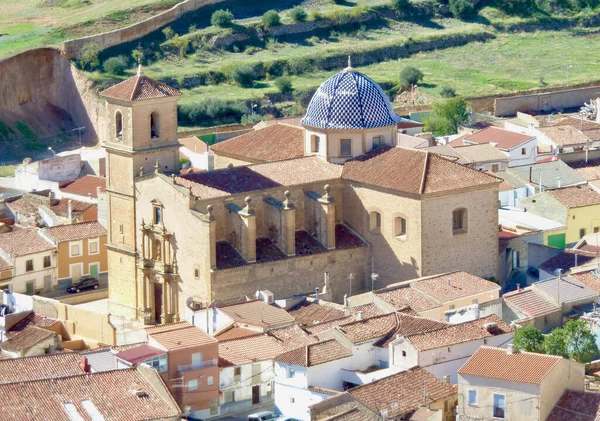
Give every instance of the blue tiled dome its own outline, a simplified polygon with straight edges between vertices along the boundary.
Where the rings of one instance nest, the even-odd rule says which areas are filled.
[[[395,113],[387,96],[378,84],[365,75],[348,68],[332,77],[321,85],[311,100],[305,116],[301,122],[302,125],[323,129],[368,129],[395,125],[401,119]]]

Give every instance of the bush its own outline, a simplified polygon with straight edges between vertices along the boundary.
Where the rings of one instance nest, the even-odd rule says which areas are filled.
[[[128,66],[128,59],[123,55],[115,57],[111,57],[104,61],[103,66],[104,72],[109,73],[115,75],[123,75]]]
[[[274,10],[269,10],[262,16],[261,21],[263,25],[267,28],[277,26],[281,24],[281,20],[279,14]]]
[[[470,0],[449,0],[448,6],[450,11],[455,18],[465,19],[471,16],[474,11],[474,7]]]
[[[440,96],[443,98],[451,98],[456,96],[456,92],[454,88],[450,86],[445,85],[441,87]]]
[[[217,10],[212,14],[211,19],[211,24],[215,26],[222,27],[226,27],[231,25],[234,19],[233,13],[228,10]]]
[[[238,119],[247,112],[248,109],[244,103],[240,102],[232,102],[226,101],[216,98],[209,97],[200,102],[180,105],[178,110],[180,119],[183,123],[196,124],[213,125],[213,121],[231,118]]]
[[[162,30],[162,31],[165,36],[167,40],[169,40],[173,38],[175,34],[174,30],[170,27],[167,27]]]
[[[93,70],[99,66],[99,60],[98,56],[100,51],[100,46],[96,43],[92,42],[84,45],[81,51],[79,62],[82,69],[90,68],[88,70]]]
[[[231,72],[230,76],[233,81],[243,87],[252,87],[253,83],[257,79],[257,74],[251,66],[246,65],[244,66],[239,66],[234,68]]]
[[[406,11],[412,7],[410,0],[392,0],[392,8],[397,12],[401,14]]]
[[[424,78],[424,74],[420,70],[415,67],[411,66],[407,66],[401,70],[400,75],[400,83],[402,87],[410,87],[420,82]]]
[[[184,57],[186,56],[186,53],[189,46],[189,39],[185,37],[180,37],[179,35],[175,35],[172,39],[171,42],[174,48],[175,47],[179,52],[179,56],[183,58]]]
[[[307,14],[305,10],[301,6],[297,6],[290,10],[288,14],[288,16],[295,22],[302,22],[306,20],[307,18]]]
[[[285,76],[281,76],[275,80],[275,85],[280,92],[283,93],[293,92],[293,87],[292,82],[290,78]]]

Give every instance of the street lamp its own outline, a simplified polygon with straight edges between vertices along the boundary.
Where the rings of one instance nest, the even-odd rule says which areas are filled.
[[[48,149],[50,151],[53,153],[53,157],[57,156],[56,155],[56,152],[53,150],[51,146],[49,146]]]
[[[573,66],[571,65],[567,65],[566,68],[566,87],[568,90],[569,82],[569,69]]]

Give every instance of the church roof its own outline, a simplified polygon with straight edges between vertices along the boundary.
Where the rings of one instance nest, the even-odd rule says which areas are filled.
[[[345,163],[342,177],[346,179],[390,189],[415,194],[424,194],[492,184],[499,184],[502,180],[491,175],[455,163],[438,155],[419,150],[415,150],[383,146]]]
[[[322,84],[312,98],[304,118],[301,122],[302,125],[322,129],[365,129],[394,126],[400,121],[400,117],[395,113],[387,96],[376,82],[363,74],[355,71],[350,67],[335,75]]]
[[[143,74],[140,69],[137,75],[110,87],[100,93],[101,96],[129,101],[136,101],[160,98],[174,96],[180,96],[181,92],[176,89],[165,84],[152,79]]]

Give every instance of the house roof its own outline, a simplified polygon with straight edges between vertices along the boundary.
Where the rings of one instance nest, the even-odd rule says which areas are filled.
[[[348,311],[352,314],[358,316],[359,313],[361,313],[363,318],[367,318],[384,315],[388,313],[384,311],[374,303],[370,303],[368,304],[360,305],[358,306],[348,307]]]
[[[578,249],[576,250],[564,250],[559,254],[542,263],[538,268],[550,273],[556,273],[557,269],[562,269],[564,274],[576,266],[580,266],[597,258],[596,252],[590,252]]]
[[[317,342],[317,338],[313,336],[298,324],[294,324],[288,326],[269,330],[268,334],[278,340],[284,348],[286,350],[291,350],[307,344]]]
[[[258,333],[254,330],[246,329],[231,325],[226,329],[221,330],[213,335],[216,340],[221,341],[233,339],[239,339],[244,337],[256,335]]]
[[[564,303],[585,300],[595,300],[598,296],[598,292],[590,289],[583,284],[576,280],[568,277],[563,277],[562,279],[556,278],[537,282],[532,285],[532,289],[539,289],[555,300]]]
[[[260,300],[253,300],[218,307],[219,311],[224,313],[231,318],[234,322],[256,326],[265,327],[276,327],[294,323],[294,317],[281,308],[274,305],[270,305]]]
[[[467,296],[500,290],[500,286],[492,282],[463,271],[458,271],[419,279],[410,282],[410,286],[415,289],[442,302],[451,301]]]
[[[350,315],[339,319],[321,323],[310,325],[305,326],[306,331],[313,335],[317,335],[333,328],[353,321],[357,319],[355,315]]]
[[[236,339],[219,341],[219,357],[221,366],[232,366],[273,359],[286,350],[278,340],[267,334],[257,334],[252,336]]]
[[[499,223],[503,226],[516,229],[519,226],[523,226],[542,231],[545,230],[551,230],[565,227],[561,224],[552,220],[536,215],[531,212],[527,212],[521,209],[513,208],[502,208],[498,210],[499,219]]]
[[[566,420],[573,421],[600,421],[600,394],[596,392],[587,391],[571,390],[567,389],[563,393],[550,414],[545,421],[562,421]]]
[[[399,313],[397,313],[398,322],[395,328],[391,330],[388,334],[374,344],[376,347],[387,348],[397,337],[397,335],[407,336],[415,334],[433,331],[447,327],[447,323],[427,318],[410,315]]]
[[[260,129],[269,126],[277,124],[284,124],[298,127],[302,128],[301,121],[303,117],[288,117],[286,118],[272,119],[268,120],[264,120],[258,123],[253,127],[256,129]]]
[[[325,322],[342,318],[346,315],[345,311],[335,307],[306,299],[287,310],[287,311],[295,320],[295,321],[304,325],[310,325]]]
[[[20,332],[31,326],[35,326],[39,328],[46,329],[51,329],[62,322],[60,320],[40,315],[36,313],[32,312],[27,316],[16,324],[11,327],[7,333],[6,331],[6,337],[10,338],[13,335],[18,332]]]
[[[398,316],[394,313],[373,317],[361,320],[357,320],[341,325],[339,329],[352,343],[356,344],[365,342],[370,340],[382,338],[397,327],[398,323]]]
[[[329,163],[316,156],[311,156],[294,159],[223,169],[201,173],[194,173],[174,178],[179,185],[192,188],[192,193],[197,197],[203,199],[221,197],[241,193],[273,188],[287,186],[292,186],[331,180],[340,178],[342,171],[342,167],[338,165]]]
[[[38,228],[20,227],[15,226],[12,231],[6,233],[0,234],[0,248],[9,254],[16,256],[22,256],[46,251],[55,249],[55,245],[43,238],[40,234]]]
[[[539,163],[515,167],[511,167],[508,171],[518,177],[522,182],[533,184],[537,190],[541,175],[541,180],[542,188],[546,190],[558,188],[560,177],[560,185],[563,187],[586,183],[586,179],[580,175],[561,160]],[[530,171],[531,173],[531,182],[530,179]]]
[[[588,288],[600,294],[600,276],[598,276],[592,271],[585,271],[587,272],[573,273],[568,276],[574,279],[584,285]]]
[[[471,341],[484,339],[508,333],[513,332],[513,328],[496,315],[494,314],[475,320],[447,326],[437,330],[424,333],[419,333],[408,336],[408,340],[417,350],[422,351],[451,346]],[[485,328],[488,323],[496,323],[495,327]]]
[[[24,382],[32,380],[49,379],[81,374],[82,370],[79,365],[81,360],[81,356],[75,353],[60,353],[56,354],[29,357],[0,360],[0,384]]]
[[[472,142],[481,144],[490,143],[494,146],[500,149],[504,149],[508,150],[517,147],[530,140],[535,138],[535,136],[514,132],[493,126],[491,126],[472,134],[464,136],[463,141],[463,145],[467,142]]]
[[[34,326],[28,326],[23,330],[13,335],[6,341],[0,344],[0,348],[4,351],[9,352],[24,352],[43,341],[55,336],[57,336],[55,332]]]
[[[391,419],[412,413],[425,404],[444,400],[457,393],[451,384],[444,382],[426,370],[417,366],[402,372],[359,386],[349,389],[348,393],[364,405],[379,413],[387,410],[387,418]],[[423,390],[425,382],[427,386],[427,398],[423,398]]]
[[[218,341],[207,334],[197,327],[192,325],[185,321],[173,323],[146,328],[147,335],[155,341],[166,350],[173,350],[190,347],[212,344]]]
[[[44,228],[41,232],[57,243],[80,240],[85,239],[102,237],[107,235],[107,230],[97,221],[90,221],[86,222],[83,222],[52,227]]]
[[[505,170],[506,171],[501,171],[494,173],[494,175],[501,178],[507,183],[513,188],[518,188],[525,187],[526,185],[522,180],[513,174],[509,171]]]
[[[60,191],[77,195],[86,196],[90,195],[92,197],[97,198],[97,188],[99,187],[101,192],[104,193],[106,190],[106,178],[90,175],[85,175],[85,176],[76,180],[65,185],[61,186]]]
[[[3,259],[4,258],[0,257],[0,272],[5,271],[11,270],[13,268],[12,264],[11,264]]]
[[[114,98],[129,101],[136,101],[176,96],[180,96],[181,92],[165,84],[152,79],[142,74],[139,74],[124,81],[114,85],[99,93],[102,97]]]
[[[115,356],[115,357],[128,362],[132,364],[137,364],[144,361],[154,357],[166,354],[166,350],[161,350],[150,346],[146,344],[142,344],[142,345],[119,352]]]
[[[449,145],[438,145],[429,147],[419,148],[420,150],[429,152],[433,153],[447,157],[456,158],[456,163],[463,165],[471,164],[472,161],[459,153],[456,149]]]
[[[586,179],[590,181],[596,180],[600,180],[600,164],[597,160],[591,165],[578,165],[576,166],[572,164],[571,165],[575,170],[579,174]]]
[[[397,147],[407,148],[430,149],[428,148],[421,148],[422,146],[426,146],[430,143],[427,139],[420,137],[399,133],[398,132],[397,139]]]
[[[274,360],[292,365],[306,367],[310,367],[322,364],[344,358],[352,357],[352,352],[345,347],[336,340],[333,339],[306,345],[279,355]]]
[[[158,373],[149,372],[155,379],[151,382],[134,369],[126,369],[104,372],[0,385],[0,396],[10,396],[10,399],[4,399],[2,405],[5,414],[10,414],[10,419],[27,420],[43,419],[49,421],[58,421],[78,419],[67,412],[65,404],[71,403],[81,419],[91,419],[96,412],[105,419],[129,421],[148,419],[166,419],[179,417],[180,413],[175,402],[168,392]],[[136,389],[145,392],[143,397],[136,396]],[[159,392],[154,388],[161,384],[163,390]]]
[[[454,146],[454,150],[465,159],[471,162],[502,161],[508,162],[508,156],[504,153],[489,143],[483,143],[483,144],[459,146]]]
[[[585,144],[591,139],[577,128],[570,125],[558,125],[556,126],[538,128],[541,132],[558,146],[563,147],[573,145],[578,145]]]
[[[547,193],[549,194],[565,206],[569,208],[581,207],[597,205],[600,205],[600,193],[593,189],[587,185],[576,185],[578,186],[567,187],[548,191]]]
[[[426,194],[478,186],[500,184],[500,180],[493,176],[455,163],[438,155],[414,149],[381,147],[345,163],[342,177],[346,179],[390,189],[415,194]]]
[[[263,162],[276,161],[301,157],[304,156],[305,143],[305,130],[301,127],[294,126],[283,124],[274,124],[261,129],[252,131],[218,143],[217,143],[210,148],[217,155],[222,154],[233,155],[242,159],[247,159],[252,162]]]
[[[521,312],[528,315],[530,318],[534,318],[556,312],[560,311],[559,307],[548,298],[528,287],[520,290],[511,292],[503,295],[503,299],[509,306],[517,309]]]
[[[458,374],[497,379],[521,383],[540,384],[548,373],[563,359],[559,356],[549,355],[525,352],[517,352],[510,355],[506,349],[483,346],[458,370]]]
[[[380,290],[375,291],[375,295],[380,299],[394,306],[398,310],[403,309],[409,306],[417,312],[430,310],[441,306],[441,303],[433,298],[426,295],[421,292],[410,287],[410,284],[405,283],[401,285],[388,287]]]

